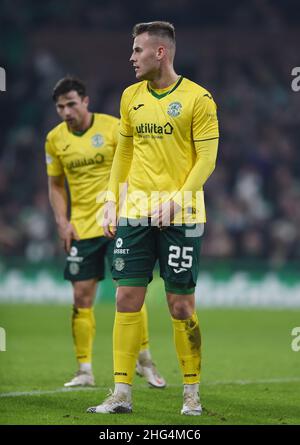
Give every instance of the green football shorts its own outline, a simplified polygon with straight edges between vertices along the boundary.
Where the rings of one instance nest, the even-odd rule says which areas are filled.
[[[195,287],[199,270],[199,263],[202,238],[201,225],[194,225],[193,227],[185,225],[172,225],[161,230],[158,228],[147,225],[136,225],[126,224],[126,219],[121,218],[118,225],[113,253],[113,260],[112,275],[115,280],[118,280],[118,285],[134,285],[132,286],[147,285],[152,279],[152,273],[156,260],[159,260],[160,271],[160,275],[165,282],[166,288],[171,292],[173,288],[191,289]],[[184,293],[193,293],[191,292],[181,292]]]
[[[113,242],[102,236],[100,237],[90,238],[77,241],[73,239],[69,254],[66,259],[66,263],[64,273],[64,279],[71,281],[82,281],[94,278],[100,280],[104,279],[105,271],[105,259],[106,257],[111,270],[112,259]]]

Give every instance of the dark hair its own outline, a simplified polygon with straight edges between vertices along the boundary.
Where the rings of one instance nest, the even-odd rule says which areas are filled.
[[[86,87],[84,83],[79,79],[75,77],[70,76],[66,76],[58,81],[53,90],[52,97],[55,102],[56,102],[59,96],[62,95],[69,93],[71,91],[77,91],[78,95],[82,97],[86,97]]]
[[[151,35],[155,35],[161,37],[166,37],[170,39],[174,44],[175,42],[175,29],[173,25],[171,23],[163,21],[152,21],[154,22],[143,23],[139,23],[134,26],[132,33],[133,38],[143,33],[148,32],[150,36]]]

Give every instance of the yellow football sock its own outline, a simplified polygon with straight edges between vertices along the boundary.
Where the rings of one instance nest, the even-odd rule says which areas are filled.
[[[148,320],[147,309],[145,303],[144,303],[141,309],[142,321],[142,340],[141,342],[140,351],[145,351],[143,350],[149,349],[149,339],[148,324]]]
[[[121,312],[116,312],[113,333],[113,345],[114,367],[114,373],[115,383],[121,383],[132,384],[136,361],[141,344],[142,332],[142,316],[141,311],[129,313]]]
[[[94,312],[93,308],[77,308],[73,305],[72,326],[72,330],[76,355],[76,357],[79,363],[92,363],[92,352],[93,342],[95,334],[95,323]]]
[[[179,320],[172,318],[173,324],[174,338],[178,360],[183,376],[183,384],[192,384],[199,383],[200,379],[201,363],[201,337],[198,319],[195,311],[191,318],[184,320]]]

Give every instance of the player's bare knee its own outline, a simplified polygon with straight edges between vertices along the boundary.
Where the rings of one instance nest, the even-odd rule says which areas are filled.
[[[76,308],[88,308],[92,307],[94,298],[94,295],[92,290],[89,285],[87,285],[83,282],[78,282],[73,286],[74,292],[74,304]]]
[[[144,297],[143,292],[141,292],[139,288],[135,287],[120,286],[117,290],[116,299],[116,306],[118,312],[136,312],[140,311],[144,301]]]
[[[187,319],[191,317],[194,311],[194,306],[190,300],[175,298],[177,299],[172,299],[174,300],[169,303],[170,314],[171,312],[172,317],[179,320],[183,320]]]

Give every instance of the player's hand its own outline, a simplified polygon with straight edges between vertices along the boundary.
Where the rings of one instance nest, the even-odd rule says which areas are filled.
[[[182,210],[181,206],[180,206],[175,202],[171,200],[171,201],[166,202],[161,204],[156,208],[153,211],[151,215],[151,224],[155,226],[157,226],[162,230],[166,227],[170,226],[170,224],[173,220],[177,213]]]
[[[104,236],[110,239],[114,239],[116,232],[117,221],[116,208],[116,203],[113,201],[107,201],[104,206],[103,228],[104,232]]]
[[[78,241],[80,239],[75,228],[70,222],[66,222],[66,223],[60,226],[59,225],[58,232],[59,230],[59,235],[63,242],[65,251],[68,253],[70,252],[72,240],[74,239]]]

